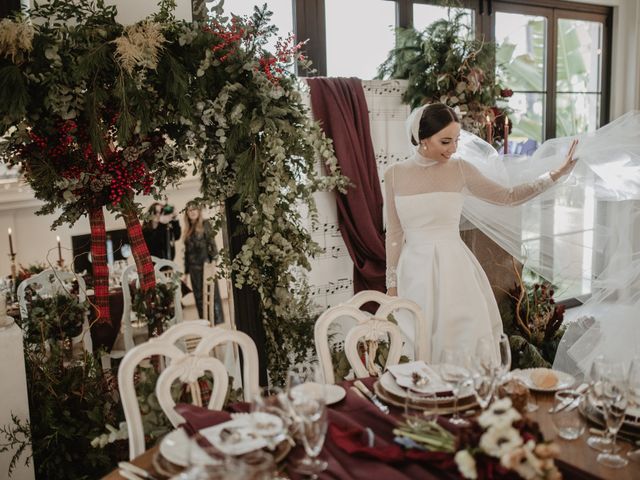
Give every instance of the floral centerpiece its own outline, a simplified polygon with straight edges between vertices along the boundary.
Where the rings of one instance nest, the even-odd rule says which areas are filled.
[[[441,466],[446,466],[457,471],[465,479],[518,478],[542,480],[556,480],[563,478],[553,462],[559,453],[557,445],[545,442],[536,424],[522,417],[518,411],[513,408],[509,398],[504,398],[496,401],[473,422],[471,427],[458,430],[451,428],[446,420],[442,419],[438,422],[424,420],[400,425],[394,432],[397,436],[397,441],[409,448],[447,453],[453,457],[453,462],[441,462]]]
[[[449,18],[435,21],[421,32],[413,28],[398,28],[396,38],[396,46],[390,51],[386,60],[379,68],[378,78],[408,79],[408,87],[403,97],[404,101],[414,107],[431,102],[445,103],[455,109],[461,117],[461,124],[464,129],[484,138],[491,143],[499,143],[503,138],[505,117],[508,112],[505,102],[498,101],[514,95],[511,90],[501,85],[495,75],[495,44],[478,40],[473,37],[465,20],[465,10],[449,9]]]

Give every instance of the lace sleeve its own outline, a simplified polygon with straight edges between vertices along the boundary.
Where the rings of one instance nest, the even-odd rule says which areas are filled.
[[[387,221],[385,242],[386,246],[386,285],[388,289],[397,287],[397,267],[402,247],[404,235],[396,209],[394,186],[394,167],[390,167],[385,173],[385,204]]]
[[[476,167],[465,161],[459,161],[465,187],[471,195],[497,205],[507,205],[512,206],[521,204],[545,191],[555,183],[548,172],[529,183],[524,183],[510,188],[503,186],[484,176]]]

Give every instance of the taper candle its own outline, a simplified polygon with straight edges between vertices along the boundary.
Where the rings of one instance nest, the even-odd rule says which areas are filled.
[[[60,237],[58,236],[55,238],[57,239],[58,257],[58,261],[61,262],[62,262],[61,244]]]
[[[10,228],[8,228],[8,234],[10,251],[10,255],[12,256],[15,254],[13,249],[12,236],[12,229]]]
[[[509,120],[507,116],[505,114],[504,131],[503,135],[504,141],[504,154],[508,154],[508,140],[509,124]]]
[[[493,128],[491,120],[489,116],[487,114],[486,118],[487,124],[486,128],[487,138],[487,143],[492,144],[493,142]]]

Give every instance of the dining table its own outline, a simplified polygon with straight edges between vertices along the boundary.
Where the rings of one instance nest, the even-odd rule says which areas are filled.
[[[462,478],[457,472],[450,469],[441,470],[436,463],[425,461],[387,461],[369,456],[345,451],[343,445],[338,446],[332,433],[332,424],[340,425],[343,429],[368,427],[373,431],[378,445],[394,445],[393,427],[402,420],[403,408],[389,404],[389,413],[384,413],[355,389],[350,381],[341,382],[346,391],[345,398],[329,407],[329,430],[320,457],[328,462],[328,468],[317,477],[321,479],[372,479],[399,480],[416,478],[421,480],[454,479]],[[559,454],[556,463],[564,479],[579,480],[604,479],[627,480],[640,479],[640,463],[629,461],[628,466],[620,469],[612,469],[599,464],[596,459],[598,452],[588,447],[586,440],[590,433],[588,427],[582,436],[574,440],[564,440],[557,435],[549,413],[554,404],[554,393],[532,392],[530,397],[538,407],[536,411],[527,413],[528,418],[538,423],[540,430],[546,441],[554,441],[559,447]],[[158,478],[166,478],[154,470],[154,460],[159,454],[159,447],[155,445],[130,462],[148,471]],[[623,439],[619,439],[618,444],[622,449],[621,454],[638,447]],[[117,480],[124,479],[116,469],[103,478],[107,480]],[[285,477],[294,480],[305,477],[300,476],[294,472],[285,470]],[[361,380],[371,389],[377,378],[370,377]],[[235,406],[240,410],[247,409],[247,404]]]

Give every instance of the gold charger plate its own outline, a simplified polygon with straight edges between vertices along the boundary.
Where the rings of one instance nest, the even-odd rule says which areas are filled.
[[[439,414],[446,414],[453,413],[457,410],[459,412],[473,408],[477,406],[474,396],[467,396],[467,397],[459,399],[456,410],[453,405],[454,402],[448,398],[441,401],[435,402],[431,399],[427,402],[412,402],[413,405],[426,411],[436,412]],[[387,403],[395,406],[404,408],[406,399],[395,395],[385,390],[379,381],[376,381],[373,386],[373,390],[379,398]]]

